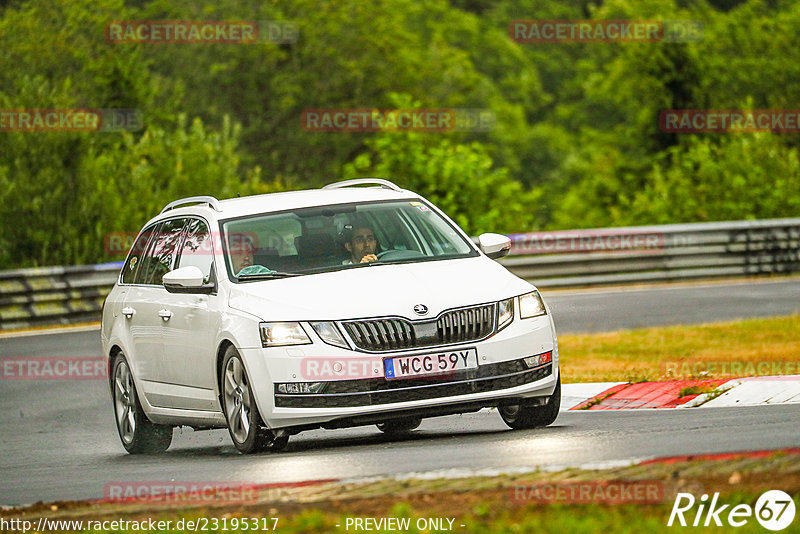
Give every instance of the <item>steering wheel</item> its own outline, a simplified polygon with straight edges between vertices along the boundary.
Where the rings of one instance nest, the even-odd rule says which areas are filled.
[[[377,254],[378,260],[387,261],[414,259],[425,257],[423,253],[413,250],[387,250]]]

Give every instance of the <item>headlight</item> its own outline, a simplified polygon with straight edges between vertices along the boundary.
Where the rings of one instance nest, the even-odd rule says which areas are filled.
[[[543,302],[537,290],[533,292],[520,296],[519,301],[520,317],[523,319],[534,317],[546,314],[546,310]]]
[[[264,347],[269,347],[291,345],[309,344],[311,341],[299,323],[294,322],[290,323],[260,323],[259,327],[262,343]]]
[[[512,322],[514,314],[514,309],[513,305],[514,299],[510,299],[504,300],[498,303],[498,326],[497,331],[501,330],[505,327]]]
[[[349,349],[349,347],[335,323],[330,321],[326,322],[315,322],[309,323],[317,334],[325,343],[342,348]]]

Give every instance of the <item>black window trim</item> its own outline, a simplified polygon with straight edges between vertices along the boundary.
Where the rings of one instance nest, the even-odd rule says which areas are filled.
[[[181,230],[181,235],[177,248],[174,265],[178,264],[187,232],[189,219],[198,219],[205,223],[208,229],[211,240],[212,251],[214,251],[214,238],[211,230],[212,226],[204,216],[193,214],[187,215],[178,215],[157,220],[151,224],[144,227],[139,233],[133,243],[135,245],[140,236],[146,231],[171,220],[186,219],[186,222]],[[133,250],[130,250],[124,263],[118,279],[118,286],[135,287],[160,288],[166,290],[162,284],[125,283],[122,281],[125,265],[127,265]],[[217,275],[215,258],[212,262],[210,280],[216,285]],[[151,234],[144,247],[145,254],[149,249],[153,235]],[[217,292],[215,288],[214,294]]]
[[[176,257],[174,254],[182,247],[186,226],[186,216],[178,216],[161,220],[157,224],[162,225],[162,226],[173,221],[184,219],[183,223],[178,234],[178,239],[173,252],[172,262],[167,272],[173,270],[175,263]],[[150,284],[140,283],[135,285],[146,287],[153,287],[164,286],[161,284]],[[155,245],[151,238],[146,249],[145,256],[151,251],[150,248]],[[137,270],[137,278],[139,274]],[[145,273],[149,275],[151,273]]]
[[[207,220],[203,217],[198,215],[183,216],[188,220],[183,229],[180,244],[175,260],[175,269],[179,265],[183,250],[183,246],[188,235],[189,219],[194,219],[203,222],[206,226],[211,244],[211,251],[212,259],[209,277],[209,284],[214,284],[215,288],[212,294],[216,294],[217,279],[216,266],[216,262],[213,233],[211,230],[211,226]]]
[[[134,251],[134,248],[142,234],[153,229],[164,220],[158,220],[149,225],[145,226],[139,233],[134,241],[131,249],[128,253],[122,267],[118,280],[118,285],[123,286],[132,286],[141,285],[143,284],[127,283],[123,282],[123,279],[125,268],[128,264]],[[146,253],[149,247],[152,237],[152,231],[142,249],[144,251],[142,254]]]

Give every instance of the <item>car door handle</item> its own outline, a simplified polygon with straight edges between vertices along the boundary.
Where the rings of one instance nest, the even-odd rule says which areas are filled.
[[[166,309],[163,309],[158,312],[158,314],[164,321],[168,321],[172,316],[173,315],[171,311]]]
[[[135,309],[131,307],[124,307],[126,308],[122,308],[121,313],[129,319],[136,313]]]

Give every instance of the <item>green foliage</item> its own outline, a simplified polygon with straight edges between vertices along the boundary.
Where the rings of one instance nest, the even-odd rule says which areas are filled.
[[[800,197],[797,193],[800,186],[800,161],[797,148],[785,148],[773,134],[739,134],[724,136],[717,140],[709,137],[693,137],[686,146],[674,147],[665,154],[666,165],[656,165],[648,175],[647,185],[633,199],[629,215],[619,220],[622,225],[635,222],[658,223],[730,220],[739,219],[761,219],[784,215],[796,215],[800,213]]]
[[[198,118],[186,126],[184,117],[179,117],[177,126],[171,132],[152,126],[142,134],[49,133],[34,136],[24,133],[8,134],[6,140],[14,143],[12,150],[19,155],[6,167],[0,167],[0,204],[3,208],[3,227],[11,230],[0,235],[0,261],[13,266],[21,254],[34,266],[58,263],[79,264],[119,258],[104,253],[104,237],[111,232],[136,232],[171,199],[201,194],[210,194],[222,197],[268,192],[271,187],[260,180],[260,169],[241,171],[236,149],[239,131],[226,120],[220,132],[208,132]],[[113,139],[102,139],[101,135],[113,135]]]
[[[160,89],[157,78],[149,74],[148,65],[137,47],[112,47],[101,39],[106,21],[125,17],[118,1],[91,2],[81,0],[67,3],[30,2],[17,10],[6,9],[0,22],[0,42],[9,43],[0,62],[0,109],[132,108],[141,110],[147,126],[143,131],[129,133],[5,132],[0,135],[0,229],[0,267],[90,263],[110,259],[104,252],[104,236],[111,232],[136,232],[169,201],[182,196],[201,194],[229,195],[268,191],[275,186],[261,182],[259,167],[243,170],[237,146],[241,128],[223,116],[216,131],[209,131],[198,118],[188,125],[185,116],[168,113],[158,105],[172,106],[167,94]]]
[[[702,41],[685,43],[582,45],[587,56],[573,68],[580,87],[576,93],[574,82],[562,81],[570,96],[559,101],[552,114],[534,127],[547,133],[541,137],[545,153],[553,156],[543,159],[545,200],[552,216],[545,224],[553,228],[570,228],[796,216],[800,193],[800,182],[796,173],[798,134],[668,134],[659,130],[658,115],[664,109],[795,109],[796,89],[787,79],[800,76],[795,50],[789,50],[800,21],[800,2],[744,2],[724,13],[702,2],[681,3],[670,0],[642,3],[612,0],[593,11],[592,16],[599,19],[639,19],[700,20],[705,27]]]
[[[535,208],[539,193],[525,191],[519,182],[510,178],[507,168],[494,168],[485,147],[477,142],[461,144],[440,136],[411,132],[383,132],[365,142],[370,150],[361,154],[351,163],[344,166],[343,175],[348,178],[368,176],[389,178],[403,187],[423,195],[447,213],[471,236],[486,232],[500,232],[511,233],[519,229],[532,227],[535,220]],[[394,96],[399,108],[410,108],[406,98]]]
[[[317,186],[347,176],[382,175],[429,197],[471,233],[732,219],[797,216],[800,199],[797,134],[673,134],[660,131],[657,118],[663,109],[793,109],[800,100],[797,36],[800,25],[800,0],[602,0],[384,0],[377,3],[304,0],[253,3],[248,0],[173,2],[169,0],[31,0],[0,3],[0,109],[43,108],[125,108],[142,110],[146,127],[132,133],[0,133],[0,268],[103,261],[102,236],[111,231],[135,231],[163,205],[181,195],[214,194],[222,196]],[[302,110],[316,108],[393,108],[489,108],[498,118],[493,131],[465,133],[307,132],[299,125]],[[299,25],[299,40],[290,44],[207,45],[111,44],[103,39],[108,21],[142,19],[294,21]],[[515,43],[508,35],[509,22],[516,19],[590,19],[698,20],[704,24],[703,40],[685,43]]]

